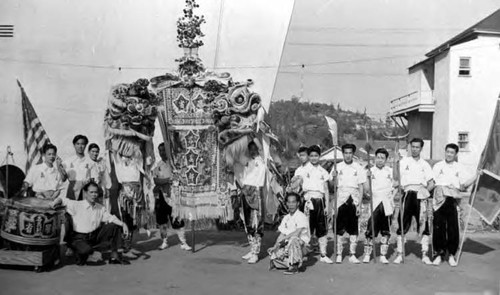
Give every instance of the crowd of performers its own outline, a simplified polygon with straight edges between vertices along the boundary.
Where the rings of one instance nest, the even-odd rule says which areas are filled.
[[[395,195],[402,194],[396,241],[396,258],[392,261],[397,264],[403,262],[405,240],[404,236],[409,230],[414,217],[421,239],[422,263],[439,265],[447,253],[450,266],[457,266],[456,255],[459,243],[459,225],[457,209],[459,194],[473,184],[479,172],[472,175],[456,160],[459,147],[453,143],[445,146],[445,159],[432,167],[420,156],[424,141],[415,137],[410,143],[411,155],[400,160],[397,174],[386,164],[390,153],[382,147],[375,151],[375,164],[371,167],[364,167],[352,159],[357,147],[351,143],[341,146],[343,161],[328,173],[319,163],[321,152],[320,146],[302,147],[297,151],[301,164],[296,170],[285,196],[288,214],[284,216],[278,228],[280,234],[275,244],[267,250],[271,261],[271,268],[284,268],[287,274],[297,274],[305,258],[303,254],[319,250],[319,261],[328,264],[334,263],[327,253],[327,232],[333,219],[337,233],[334,257],[336,263],[343,263],[344,244],[348,245],[348,262],[356,264],[361,263],[355,253],[359,237],[359,219],[362,202],[372,198],[373,210],[365,234],[365,242],[362,263],[370,262],[375,240],[380,234],[379,261],[387,265],[391,222],[395,207]],[[67,213],[62,236],[70,252],[75,252],[78,265],[84,265],[96,249],[111,248],[110,263],[123,263],[117,252],[119,248],[129,249],[133,231],[143,228],[149,233],[145,199],[140,180],[142,169],[130,159],[114,160],[119,187],[117,210],[113,211],[109,193],[112,181],[109,174],[110,163],[99,157],[100,147],[92,142],[89,146],[87,136],[77,135],[73,141],[75,155],[63,162],[57,155],[57,147],[49,143],[43,148],[44,162],[34,166],[28,171],[23,192],[28,196],[52,200],[54,206],[65,204]],[[242,219],[250,246],[250,252],[242,257],[250,263],[258,263],[264,230],[263,219],[263,189],[266,177],[266,165],[256,141],[250,141],[248,148],[249,160],[239,181],[235,179],[235,188],[240,194]],[[180,247],[185,250],[191,250],[185,239],[185,222],[172,214],[170,187],[175,178],[163,143],[157,149],[161,158],[153,170],[155,205],[155,223],[159,226],[162,242],[160,249],[167,249],[167,230],[170,225],[180,240]],[[435,253],[429,253],[431,234]],[[336,187],[336,198],[332,201],[330,196]],[[371,194],[367,184],[371,177]]]
[[[65,222],[61,229],[61,241],[67,245],[66,256],[75,254],[78,265],[84,265],[95,250],[111,249],[110,263],[125,263],[118,255],[118,249],[130,250],[133,234],[143,227],[150,236],[149,225],[152,219],[159,227],[162,240],[161,250],[168,248],[167,229],[169,224],[180,240],[180,245],[183,250],[192,250],[186,241],[184,229],[185,224],[183,220],[173,217],[169,189],[173,179],[172,167],[168,161],[164,143],[157,146],[161,159],[153,169],[154,193],[156,200],[154,209],[156,218],[149,218],[149,210],[141,183],[142,168],[130,158],[117,155],[114,162],[117,181],[119,185],[116,205],[111,204],[110,191],[112,184],[109,159],[99,157],[100,149],[96,143],[89,144],[88,138],[83,135],[76,135],[73,140],[75,155],[64,161],[57,156],[57,147],[51,144],[43,146],[43,162],[30,168],[27,174],[21,195],[51,200],[54,207],[62,204],[66,207]]]
[[[403,263],[404,256],[405,235],[409,230],[414,217],[421,238],[421,260],[426,265],[440,265],[447,253],[450,266],[457,266],[456,256],[459,245],[459,220],[457,211],[459,194],[473,184],[476,178],[482,172],[470,173],[456,160],[459,147],[455,144],[445,145],[445,159],[431,167],[429,163],[420,157],[424,143],[422,139],[416,138],[410,141],[411,155],[400,160],[399,169],[399,183],[392,169],[386,164],[389,154],[386,149],[380,148],[375,151],[375,165],[371,167],[364,167],[352,159],[357,147],[352,144],[345,144],[341,148],[344,161],[329,173],[319,163],[321,152],[319,146],[301,147],[298,151],[298,156],[302,164],[296,171],[286,197],[286,203],[289,212],[282,220],[278,229],[280,234],[274,246],[267,250],[271,259],[270,268],[285,269],[285,274],[296,274],[305,259],[304,255],[319,245],[319,261],[328,264],[335,263],[327,255],[327,233],[330,220],[334,217],[336,225],[336,244],[335,262],[343,263],[344,244],[348,245],[348,262],[355,264],[361,263],[356,254],[356,249],[359,238],[359,218],[363,201],[372,197],[373,211],[369,219],[365,237],[364,251],[361,258],[364,263],[370,262],[375,240],[380,234],[379,261],[388,265],[388,251],[392,216],[395,210],[395,198],[400,192],[402,208],[397,217],[398,221],[395,264]],[[329,202],[329,190],[337,181],[337,202]],[[431,233],[434,253],[429,253]],[[370,196],[368,178],[371,178],[372,187]],[[329,203],[336,203],[336,207]],[[374,231],[372,232],[372,219]]]

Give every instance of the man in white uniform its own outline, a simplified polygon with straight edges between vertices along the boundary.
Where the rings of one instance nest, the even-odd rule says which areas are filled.
[[[457,209],[458,205],[456,199],[460,198],[460,191],[464,190],[475,182],[477,175],[470,177],[464,166],[457,162],[456,157],[460,147],[452,143],[445,146],[445,160],[435,164],[433,168],[433,172],[436,185],[433,196],[433,207],[434,211],[433,230],[433,243],[436,256],[432,264],[439,266],[447,251],[449,255],[449,262],[450,266],[456,266],[457,264],[455,257],[459,244],[459,231],[458,214]]]
[[[405,234],[409,231],[412,219],[415,218],[417,225],[417,230],[422,237],[421,242],[422,262],[428,265],[432,263],[428,256],[430,237],[430,233],[428,219],[432,208],[428,200],[430,193],[434,186],[433,174],[430,164],[419,156],[424,145],[423,139],[415,138],[410,141],[411,149],[411,157],[405,157],[400,162],[400,178],[401,186],[404,191],[402,199],[403,205],[403,210],[399,212],[398,221],[399,227],[397,231],[397,256],[393,263],[400,264],[403,260],[402,254],[403,252],[404,242],[401,234],[403,229]],[[401,214],[403,214],[403,224],[401,224]]]
[[[393,176],[393,170],[385,165],[389,154],[387,150],[383,148],[380,148],[375,151],[375,166],[371,168],[367,177],[371,177],[372,187],[373,208],[374,234],[372,232],[372,220],[371,216],[368,220],[367,230],[365,234],[366,240],[365,242],[363,263],[369,263],[373,249],[373,240],[381,233],[380,260],[383,264],[389,263],[386,257],[388,250],[388,243],[390,236],[390,220],[394,210],[393,197],[393,189],[394,185]]]
[[[336,219],[337,225],[337,252],[336,263],[342,263],[343,241],[344,234],[348,232],[349,238],[349,254],[350,252],[349,262],[356,264],[360,263],[355,255],[359,230],[358,218],[360,214],[361,199],[363,194],[363,186],[366,181],[366,174],[363,167],[360,164],[353,161],[353,156],[356,150],[356,146],[352,144],[346,144],[341,147],[343,155],[344,161],[337,165],[338,181],[338,186],[337,215]]]
[[[73,138],[73,143],[75,151],[75,155],[65,160],[63,166],[66,172],[69,181],[69,185],[67,191],[67,198],[73,200],[79,200],[82,187],[93,178],[96,180],[99,178],[99,172],[96,168],[95,164],[89,158],[85,156],[85,149],[88,143],[88,138],[83,135],[78,135]]]
[[[310,242],[309,221],[305,214],[298,210],[299,195],[293,192],[286,195],[286,201],[289,212],[282,220],[278,229],[280,234],[276,241],[275,245],[268,250],[270,258],[270,269],[276,268],[280,269],[283,268],[288,269],[283,273],[288,274],[296,274],[302,265],[302,260],[304,247]]]
[[[261,248],[261,242],[264,231],[262,216],[263,211],[262,204],[262,189],[264,184],[266,173],[266,165],[263,159],[260,155],[258,145],[252,140],[248,145],[248,150],[250,157],[250,159],[244,169],[241,192],[243,195],[242,202],[243,218],[244,216],[247,232],[247,237],[252,250],[241,258],[252,264],[258,261]]]

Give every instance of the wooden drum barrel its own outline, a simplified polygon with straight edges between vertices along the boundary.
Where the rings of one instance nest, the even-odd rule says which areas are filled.
[[[51,206],[52,201],[35,198],[19,198],[5,204],[5,214],[2,220],[0,235],[3,239],[20,244],[34,246],[46,246],[58,244],[60,237],[61,222],[64,215],[64,208],[53,209]]]

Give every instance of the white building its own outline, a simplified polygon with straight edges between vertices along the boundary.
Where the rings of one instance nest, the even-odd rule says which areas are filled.
[[[403,117],[407,120],[410,131],[410,137],[422,137],[425,141],[424,154],[425,158],[438,159],[444,159],[444,148],[447,143],[457,143],[460,147],[459,160],[472,168],[476,167],[488,135],[497,100],[500,93],[500,9],[488,17],[451,39],[426,54],[427,58],[409,68],[409,94],[392,100],[390,104],[390,115],[394,117]]]

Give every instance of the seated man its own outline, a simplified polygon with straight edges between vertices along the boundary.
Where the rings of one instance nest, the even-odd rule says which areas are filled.
[[[296,274],[302,265],[303,251],[305,247],[310,241],[310,236],[309,223],[308,219],[304,213],[298,210],[297,211],[300,197],[297,193],[289,193],[286,197],[286,201],[289,212],[283,219],[278,229],[280,234],[274,246],[268,250],[270,257],[270,269],[276,268],[281,269],[286,268],[287,270],[283,274]]]
[[[77,264],[82,265],[86,264],[88,256],[96,250],[102,251],[111,248],[111,257],[109,263],[116,264],[123,264],[118,255],[117,251],[122,242],[121,233],[128,234],[128,228],[125,223],[121,221],[115,216],[108,213],[104,206],[96,202],[99,195],[99,188],[96,183],[90,182],[83,187],[84,200],[77,201],[59,197],[53,201],[52,207],[55,207],[60,204],[66,206],[67,213],[72,217],[73,232],[69,233],[68,239],[70,247],[77,253]]]

